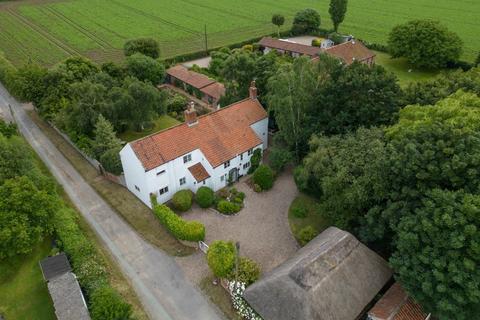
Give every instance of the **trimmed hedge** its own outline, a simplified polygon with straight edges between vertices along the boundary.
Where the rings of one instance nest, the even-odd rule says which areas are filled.
[[[208,187],[204,186],[203,186],[198,189],[196,194],[195,199],[199,206],[203,208],[207,208],[213,205],[215,199],[215,195],[213,190]]]
[[[260,165],[255,171],[253,174],[253,180],[254,184],[258,185],[262,190],[268,190],[272,188],[274,180],[274,174],[272,169],[266,165]]]
[[[184,212],[190,209],[192,205],[192,201],[193,195],[191,191],[189,190],[180,190],[174,194],[173,199],[172,197],[172,202],[175,208],[176,209],[182,212]]]
[[[173,212],[170,208],[165,205],[153,203],[153,211],[155,215],[160,221],[174,237],[180,240],[191,241],[199,241],[204,240],[205,236],[205,229],[204,225],[199,222],[195,221],[187,221],[182,218]]]
[[[92,303],[91,314],[92,320],[108,320],[131,319],[132,309],[130,305],[124,302],[121,296],[110,287],[104,287],[95,291],[91,299]]]
[[[217,205],[217,210],[222,213],[225,214],[229,215],[232,214],[239,212],[241,209],[241,205],[237,203],[226,201],[228,200],[220,200]]]

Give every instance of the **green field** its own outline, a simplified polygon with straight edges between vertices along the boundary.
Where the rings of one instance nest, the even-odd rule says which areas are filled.
[[[275,28],[270,22],[271,15],[278,12],[284,14],[287,19],[284,28],[288,28],[296,11],[303,8],[312,7],[318,10],[322,17],[322,27],[331,28],[328,13],[328,0],[157,0],[107,0],[101,1],[91,0],[49,1],[25,0],[10,2],[0,2],[0,48],[12,62],[18,65],[32,60],[46,65],[51,65],[70,55],[82,54],[99,62],[122,59],[122,44],[128,39],[144,36],[155,37],[160,43],[163,57],[202,50],[204,46],[204,28],[206,24],[209,47],[217,47],[274,32]],[[350,0],[346,20],[339,30],[372,42],[384,43],[391,26],[415,18],[431,18],[440,20],[461,36],[465,43],[463,59],[472,60],[480,49],[480,25],[477,20],[480,13],[480,1],[464,0]]]
[[[4,261],[0,262],[0,315],[4,315],[5,319],[26,320],[52,320],[56,319],[54,312],[53,304],[39,266],[39,261],[47,257],[51,248],[51,240],[47,239],[36,246],[31,254],[10,258]]]

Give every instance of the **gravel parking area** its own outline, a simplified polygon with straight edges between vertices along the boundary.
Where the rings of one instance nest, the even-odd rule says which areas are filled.
[[[233,186],[246,194],[245,206],[236,216],[228,216],[220,214],[213,210],[206,210],[196,207],[183,215],[184,219],[201,221],[206,228],[206,243],[208,244],[215,240],[224,240],[239,241],[241,254],[257,261],[262,266],[262,272],[267,272],[282,263],[298,250],[298,244],[291,233],[288,221],[288,210],[291,203],[298,194],[298,192],[291,173],[284,173],[276,179],[273,189],[262,193],[256,193],[246,184],[245,179]],[[188,277],[193,281],[197,283],[209,273],[204,254],[200,251],[191,256],[176,258],[177,262],[181,265]]]

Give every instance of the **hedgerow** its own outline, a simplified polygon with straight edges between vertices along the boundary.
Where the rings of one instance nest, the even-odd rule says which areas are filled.
[[[165,205],[153,203],[153,211],[155,215],[160,221],[174,237],[180,240],[191,241],[199,241],[204,240],[205,236],[205,229],[204,225],[199,222],[195,221],[187,221],[182,218],[173,212],[170,208]]]

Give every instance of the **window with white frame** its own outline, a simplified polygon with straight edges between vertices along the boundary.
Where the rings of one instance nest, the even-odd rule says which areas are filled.
[[[180,186],[184,185],[186,182],[186,178],[184,177],[180,179],[179,180]]]
[[[159,192],[160,195],[162,195],[166,193],[168,193],[169,189],[168,191],[168,186],[164,186],[166,187],[160,189]]]
[[[183,156],[183,162],[186,163],[191,161],[192,159],[191,154],[186,154],[188,155]]]
[[[250,167],[250,162],[246,162],[248,163],[243,164],[243,169],[248,169],[246,168]]]
[[[244,153],[240,154],[240,159],[242,162],[243,158],[243,154]]]
[[[253,154],[253,148],[249,150],[248,149],[248,154],[249,156]]]
[[[224,164],[224,168],[228,168],[230,165],[230,160],[226,161]]]

